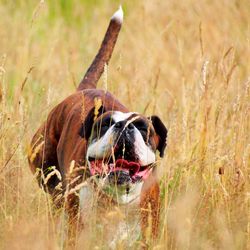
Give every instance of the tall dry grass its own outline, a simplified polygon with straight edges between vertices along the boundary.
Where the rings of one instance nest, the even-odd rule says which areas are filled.
[[[160,171],[162,195],[162,208],[160,238],[154,249],[250,249],[249,178],[250,154],[250,6],[249,0],[233,1],[198,1],[194,0],[178,1],[128,1],[124,1],[125,21],[107,73],[99,83],[99,87],[106,87],[106,79],[108,89],[132,110],[148,114],[157,114],[163,119],[169,130],[167,154],[159,166]],[[20,1],[8,1],[0,0],[0,183],[0,249],[62,249],[64,225],[55,226],[49,197],[39,189],[28,167],[26,156],[29,142],[33,134],[53,106],[75,90],[75,86],[79,81],[96,52],[104,34],[110,17],[120,1]],[[107,249],[109,245],[97,235],[88,239],[88,249]],[[120,244],[121,250],[127,246]]]

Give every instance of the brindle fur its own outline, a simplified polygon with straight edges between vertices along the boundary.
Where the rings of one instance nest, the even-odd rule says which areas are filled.
[[[30,167],[32,172],[37,174],[37,178],[40,186],[44,187],[44,190],[49,193],[52,197],[56,206],[60,207],[65,201],[69,219],[70,231],[68,236],[74,238],[76,231],[77,218],[79,203],[78,195],[72,194],[65,196],[72,174],[70,165],[74,162],[75,169],[74,173],[78,173],[73,178],[79,174],[83,177],[70,186],[72,188],[80,182],[89,177],[88,172],[84,171],[87,146],[87,140],[79,135],[82,126],[91,126],[90,122],[86,119],[95,105],[96,98],[100,99],[106,111],[116,111],[128,112],[128,109],[119,102],[111,93],[96,89],[96,84],[104,69],[104,65],[108,63],[115,45],[121,25],[116,19],[111,19],[110,23],[100,49],[94,60],[80,84],[76,92],[68,97],[55,107],[49,114],[47,119],[41,126],[35,134],[31,142],[31,149],[28,158]],[[141,196],[141,225],[143,238],[145,241],[149,215],[153,217],[152,232],[153,239],[157,237],[159,222],[159,184],[153,173],[152,176],[146,180],[143,186]],[[162,144],[161,151],[161,156],[163,156],[163,152],[165,148],[166,131],[160,129],[160,133],[165,133],[162,135],[155,134],[155,141],[156,145]],[[61,179],[56,175],[52,175],[50,178],[45,185],[44,181],[48,175],[52,170],[53,165],[60,173]],[[62,189],[55,189],[61,181]]]

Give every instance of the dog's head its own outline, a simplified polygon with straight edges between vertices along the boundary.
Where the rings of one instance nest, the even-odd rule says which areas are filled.
[[[114,197],[120,203],[126,203],[130,202],[139,196],[143,182],[149,176],[155,165],[156,159],[156,151],[158,150],[162,158],[164,154],[164,150],[166,146],[167,130],[163,123],[156,115],[148,118],[137,113],[125,113],[118,111],[105,111],[102,105],[96,113],[95,109],[91,110],[86,118],[81,131],[81,135],[88,140],[88,144],[86,156],[86,161],[92,176],[96,176],[96,181],[103,191]]]

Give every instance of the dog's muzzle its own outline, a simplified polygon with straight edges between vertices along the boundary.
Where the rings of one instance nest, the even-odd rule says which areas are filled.
[[[90,172],[92,176],[96,176],[100,178],[104,178],[107,177],[109,184],[118,185],[125,185],[131,183],[135,183],[146,179],[149,175],[151,173],[153,164],[151,164],[147,166],[140,166],[140,164],[136,162],[130,161],[128,161],[124,159],[119,159],[114,162],[116,163],[108,162],[108,163],[104,160],[89,159],[90,171]]]

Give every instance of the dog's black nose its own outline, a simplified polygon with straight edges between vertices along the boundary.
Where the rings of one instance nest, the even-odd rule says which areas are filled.
[[[128,122],[125,120],[126,121],[122,120],[124,121],[120,121],[115,124],[114,127],[118,129],[123,129],[125,126],[126,126],[126,128],[126,129],[131,130],[135,129],[134,128],[134,125],[131,123],[128,124],[127,127],[126,124]]]

